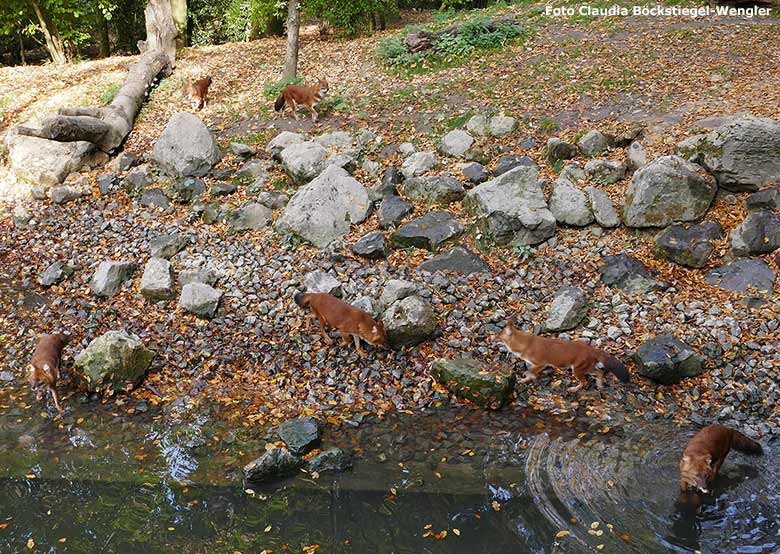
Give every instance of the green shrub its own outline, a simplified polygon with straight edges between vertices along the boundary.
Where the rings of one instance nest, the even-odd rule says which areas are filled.
[[[264,96],[269,99],[274,100],[281,94],[282,89],[288,85],[293,84],[300,84],[303,80],[299,77],[284,79],[278,82],[267,81],[264,86]]]
[[[435,66],[437,62],[450,62],[464,58],[477,49],[491,49],[501,47],[509,41],[527,35],[526,30],[516,24],[508,23],[500,23],[494,26],[493,31],[488,27],[489,19],[481,15],[466,20],[460,24],[459,32],[455,34],[451,33],[445,34],[438,39],[430,50],[412,54],[408,52],[406,45],[406,38],[409,33],[421,29],[433,29],[435,25],[427,27],[407,27],[400,34],[384,39],[377,48],[376,53],[386,65],[411,69],[421,65],[421,60],[426,60]]]

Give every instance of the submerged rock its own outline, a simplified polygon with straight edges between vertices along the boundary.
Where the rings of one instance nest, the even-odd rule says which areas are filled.
[[[309,472],[323,473],[324,472],[341,472],[351,467],[352,463],[350,456],[341,449],[336,447],[331,447],[326,449],[307,460],[304,466]]]
[[[459,357],[451,359],[437,359],[431,365],[431,376],[458,397],[464,398],[480,406],[494,409],[498,409],[509,401],[514,387],[515,376],[513,371],[505,369],[495,370],[484,364],[469,357]]]
[[[302,417],[296,419],[288,420],[281,423],[278,428],[278,434],[281,440],[285,443],[292,454],[297,455],[302,455],[318,445],[321,438],[321,434],[317,420],[312,417]]]
[[[245,489],[250,484],[261,484],[288,477],[295,474],[303,464],[303,460],[285,448],[276,447],[266,451],[263,455],[243,467]]]

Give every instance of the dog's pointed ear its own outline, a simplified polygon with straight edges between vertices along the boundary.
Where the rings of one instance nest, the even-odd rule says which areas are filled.
[[[712,467],[712,457],[709,453],[706,458],[706,462],[708,466]]]

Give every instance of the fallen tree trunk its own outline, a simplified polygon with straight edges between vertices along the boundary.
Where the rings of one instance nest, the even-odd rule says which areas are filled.
[[[405,39],[406,46],[409,53],[418,53],[433,48],[440,39],[446,35],[457,36],[461,31],[461,27],[457,26],[452,26],[437,32],[422,30],[410,32]],[[487,32],[494,32],[499,26],[506,25],[517,26],[517,21],[511,18],[501,18],[488,21],[485,25]]]
[[[57,114],[45,118],[40,129],[18,126],[18,134],[62,142],[73,142],[84,141],[92,143],[103,152],[112,153],[120,146],[132,129],[136,115],[158,77],[170,74],[175,63],[177,29],[173,21],[170,0],[149,0],[145,10],[147,41],[139,41],[139,49],[142,55],[138,61],[129,65],[125,81],[109,106],[102,108],[85,107],[60,109]]]
[[[20,126],[18,130],[19,134],[63,142],[85,141],[93,143],[103,152],[110,153],[118,148],[132,129],[135,118],[157,77],[170,71],[171,63],[168,55],[161,51],[149,51],[138,61],[130,65],[125,82],[110,105],[104,108],[63,108],[55,115],[46,117],[43,121],[41,129]]]

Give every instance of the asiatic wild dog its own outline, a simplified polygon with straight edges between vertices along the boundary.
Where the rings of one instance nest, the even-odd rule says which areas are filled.
[[[373,346],[387,347],[387,339],[383,324],[374,320],[370,314],[343,301],[327,293],[299,293],[294,294],[294,300],[297,305],[311,310],[315,318],[319,321],[321,333],[326,343],[331,344],[333,339],[326,333],[326,324],[337,329],[340,333],[345,344],[348,345],[350,336],[354,339],[355,346],[360,355],[364,357],[365,353],[361,348],[360,342],[361,338]]]
[[[528,368],[520,382],[525,383],[536,379],[541,371],[547,367],[565,369],[570,368],[579,383],[567,389],[571,392],[577,392],[587,384],[587,374],[595,375],[598,389],[603,387],[604,372],[610,372],[623,382],[630,382],[630,377],[627,369],[617,358],[584,342],[541,337],[516,329],[511,321],[493,339],[505,344],[508,350],[527,363]]]
[[[56,388],[62,357],[62,352],[69,339],[68,335],[58,334],[46,334],[41,337],[32,355],[28,378],[30,385],[36,392],[36,397],[38,401],[42,400],[43,394],[42,386],[46,386],[51,395],[58,412],[62,413]]]
[[[735,430],[719,424],[711,424],[698,432],[691,438],[683,453],[680,463],[680,473],[681,491],[686,492],[689,488],[693,488],[705,494],[709,492],[708,488],[717,476],[721,465],[732,448],[747,454],[762,454],[763,450],[760,444]]]
[[[284,88],[274,104],[274,108],[277,112],[281,111],[284,106],[288,105],[292,111],[294,117],[297,121],[298,117],[296,110],[299,105],[307,107],[312,115],[312,121],[316,122],[318,118],[318,114],[314,107],[323,100],[329,88],[328,83],[321,79],[314,86],[288,85]]]
[[[207,77],[185,84],[182,89],[182,93],[185,98],[189,100],[193,109],[198,110],[208,106],[208,94],[209,88],[213,81],[211,76],[207,76]]]

